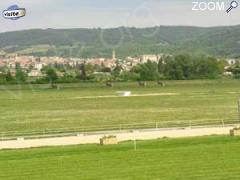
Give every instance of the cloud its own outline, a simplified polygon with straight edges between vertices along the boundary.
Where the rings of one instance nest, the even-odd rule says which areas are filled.
[[[27,16],[16,21],[7,20],[0,17],[0,32],[24,29],[39,28],[70,28],[93,27],[105,27],[128,26],[144,27],[148,26],[169,25],[180,25],[203,26],[233,25],[239,23],[240,11],[234,11],[228,15],[223,11],[219,12],[213,11],[196,12],[192,11],[192,0],[113,0],[37,0],[20,0],[18,5],[27,9]],[[16,3],[16,0],[2,1],[0,3],[0,7],[4,10],[9,6]]]

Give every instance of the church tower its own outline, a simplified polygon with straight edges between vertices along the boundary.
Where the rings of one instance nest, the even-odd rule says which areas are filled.
[[[115,60],[116,60],[116,54],[115,49],[113,49],[112,54],[112,59]]]

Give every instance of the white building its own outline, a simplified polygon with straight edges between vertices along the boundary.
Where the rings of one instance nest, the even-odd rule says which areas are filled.
[[[140,57],[141,61],[141,63],[146,63],[147,61],[158,62],[162,55],[161,54],[159,55],[143,55]]]
[[[226,59],[226,60],[229,66],[230,65],[235,65],[237,61],[236,59]]]
[[[34,65],[34,69],[38,70],[39,71],[43,68],[43,64],[41,63],[37,63]]]
[[[27,76],[32,77],[39,77],[44,75],[40,72],[42,71],[35,70],[33,70],[27,74],[29,75]]]

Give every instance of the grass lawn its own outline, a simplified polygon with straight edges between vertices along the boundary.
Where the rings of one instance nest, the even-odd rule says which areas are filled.
[[[89,126],[118,125],[128,123],[140,123],[183,120],[206,120],[206,121],[226,119],[237,119],[238,115],[237,110],[237,101],[240,94],[240,80],[197,80],[195,81],[166,81],[166,87],[160,87],[154,82],[149,83],[147,87],[138,87],[136,83],[115,83],[113,88],[104,86],[103,84],[94,84],[85,83],[64,85],[60,90],[54,89],[42,89],[28,86],[20,87],[23,90],[14,90],[14,86],[1,86],[0,95],[0,131],[11,131],[34,130]],[[156,96],[128,97],[114,97],[98,98],[93,96],[116,95],[116,91],[129,90],[134,94],[169,93],[175,93],[170,95]],[[93,97],[84,99],[81,97],[89,97]]]
[[[137,146],[137,151],[133,151],[133,142],[128,142],[117,145],[102,146],[98,145],[86,145],[62,147],[53,147],[19,150],[8,150],[0,151],[0,179],[5,180],[12,179],[23,180],[30,179],[32,180],[49,179],[53,180],[62,179],[66,180],[79,179],[152,179],[171,180],[180,179],[185,180],[200,179],[205,180],[212,179],[219,180],[217,179],[227,180],[240,179],[240,168],[239,163],[240,155],[239,151],[240,147],[240,139],[235,137],[225,136],[208,136],[204,137],[176,139],[166,139],[147,141],[138,141]]]

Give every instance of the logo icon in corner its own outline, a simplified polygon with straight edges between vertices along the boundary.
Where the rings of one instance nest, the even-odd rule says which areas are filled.
[[[26,14],[26,9],[24,8],[20,8],[16,5],[13,5],[11,6],[6,10],[3,11],[3,17],[7,19],[16,20],[20,18],[25,16]]]

